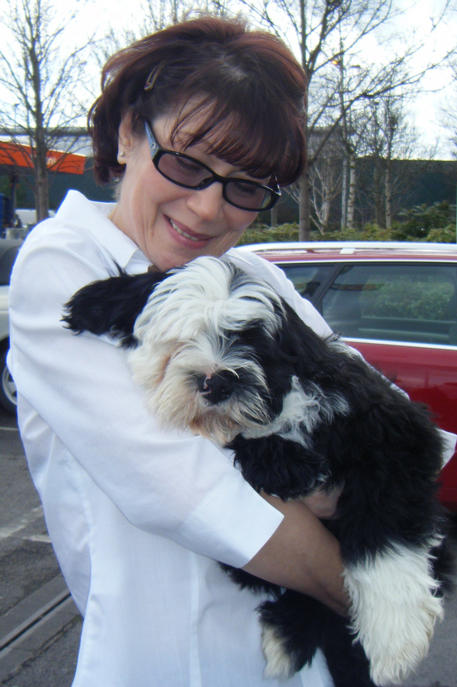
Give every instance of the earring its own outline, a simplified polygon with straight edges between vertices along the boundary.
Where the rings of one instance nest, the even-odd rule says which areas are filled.
[[[117,159],[119,164],[125,164],[124,160],[125,160],[126,155],[124,151],[123,152],[122,150],[118,152]]]

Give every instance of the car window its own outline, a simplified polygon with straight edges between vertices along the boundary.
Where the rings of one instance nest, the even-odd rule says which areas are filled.
[[[439,344],[444,345],[457,345],[457,266],[439,263],[431,264],[403,264],[382,263],[378,264],[357,264],[345,265],[324,296],[322,303],[323,315],[333,329],[343,335],[349,337]]]
[[[319,288],[328,278],[333,269],[333,265],[324,265],[311,262],[307,264],[289,263],[279,265],[293,283],[297,291],[303,296],[310,300]]]

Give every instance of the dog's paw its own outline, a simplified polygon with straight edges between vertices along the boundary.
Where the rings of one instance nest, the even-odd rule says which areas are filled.
[[[362,645],[370,662],[371,679],[379,686],[400,683],[414,671],[427,654],[436,621],[443,617],[442,601],[436,594],[437,583],[431,574],[428,550],[412,549],[398,546],[395,550],[377,556],[371,563],[346,569],[345,582],[352,604],[351,615],[352,630]]]
[[[287,679],[293,675],[295,671],[292,658],[286,650],[283,639],[279,635],[277,629],[267,624],[263,624],[262,629],[262,645],[263,651],[266,661],[266,665],[264,673],[265,678]]]
[[[407,604],[400,608],[386,608],[382,615],[382,620],[378,623],[378,627],[373,627],[369,650],[364,642],[365,649],[370,659],[371,668],[370,673],[374,682],[378,685],[400,684],[415,670],[428,653],[433,632],[436,621],[442,617],[442,608],[441,601],[430,594],[420,607],[414,607]]]

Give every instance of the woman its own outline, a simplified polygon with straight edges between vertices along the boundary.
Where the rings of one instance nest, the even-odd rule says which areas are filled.
[[[104,69],[102,93],[90,112],[97,178],[103,182],[118,180],[117,204],[93,204],[77,192],[70,192],[54,218],[45,221],[30,234],[15,265],[11,288],[11,349],[9,364],[17,385],[20,429],[31,473],[42,500],[49,532],[65,578],[84,621],[74,687],[190,687],[252,687],[280,684],[263,678],[264,661],[255,609],[261,598],[235,586],[216,564],[218,560],[315,596],[344,614],[345,604],[338,544],[307,506],[256,494],[232,465],[230,454],[202,438],[163,430],[146,409],[141,392],[132,382],[123,353],[108,337],[75,336],[61,325],[64,303],[83,285],[113,273],[117,265],[131,273],[182,265],[201,254],[220,255],[231,249],[259,211],[275,204],[282,186],[297,180],[303,165],[302,107],[306,89],[303,71],[283,44],[268,34],[247,31],[239,22],[205,17],[178,25],[146,38],[114,56]],[[323,335],[330,331],[316,311],[295,292],[280,270],[255,256],[239,255],[235,249],[229,253],[235,262],[269,280],[307,322]],[[322,656],[317,655],[313,663],[287,681],[290,686],[320,687],[331,684]],[[332,513],[333,500],[317,495],[309,504],[319,516]]]

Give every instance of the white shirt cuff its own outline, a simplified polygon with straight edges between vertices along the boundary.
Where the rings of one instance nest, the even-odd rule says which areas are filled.
[[[231,479],[227,474],[219,483],[217,488],[211,490],[205,498],[180,526],[177,539],[182,545],[187,546],[196,552],[235,567],[244,567],[271,537],[283,519],[283,515],[252,489],[248,483],[238,480],[237,488],[224,482]],[[219,514],[218,522],[214,524],[215,513]],[[234,508],[234,494],[236,498],[236,507]],[[199,532],[198,541],[195,533]]]

